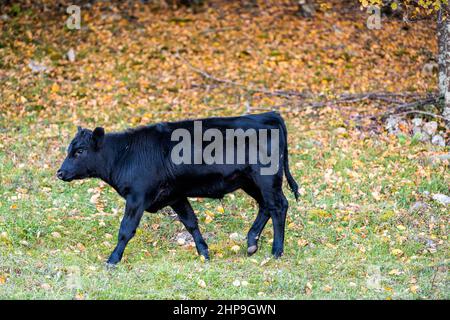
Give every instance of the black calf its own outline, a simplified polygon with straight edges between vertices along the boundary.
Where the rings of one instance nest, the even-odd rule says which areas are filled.
[[[196,158],[199,154],[194,141],[194,147],[185,148],[177,155],[187,159],[194,159],[193,163],[188,162],[178,163],[174,160],[174,152],[177,144],[174,140],[174,131],[181,129],[195,136],[194,121],[169,122],[134,129],[119,133],[105,134],[103,128],[97,128],[93,131],[79,128],[77,134],[69,146],[67,156],[56,176],[65,181],[90,177],[99,178],[111,185],[126,201],[125,213],[120,226],[117,245],[108,260],[109,264],[117,264],[121,259],[126,245],[135,234],[144,211],[155,212],[166,206],[171,206],[194,239],[198,253],[208,259],[208,247],[200,232],[195,214],[187,197],[221,198],[226,194],[241,188],[259,203],[259,212],[255,221],[249,231],[247,239],[249,256],[257,251],[259,236],[270,217],[273,221],[274,237],[272,252],[275,257],[280,257],[283,253],[284,233],[288,202],[282,191],[283,174],[287,176],[288,184],[298,199],[298,187],[289,170],[287,140],[287,131],[283,120],[279,114],[273,112],[256,115],[225,118],[210,118],[201,120],[202,132],[206,134],[206,130],[213,129],[216,135],[226,134],[230,129],[235,130],[240,129],[248,134],[240,143],[247,141],[245,159],[239,160],[239,145],[227,149],[222,154],[218,148],[211,152],[214,162]],[[266,164],[252,162],[250,141],[262,136],[264,130],[279,130],[280,134],[277,142],[274,131],[270,131],[267,137],[272,139],[267,148],[272,160],[277,162],[273,174],[262,174],[261,170]],[[206,150],[204,141],[200,141],[201,151]],[[278,144],[279,155],[274,150],[274,144]],[[239,138],[231,136],[231,140],[239,142]],[[260,132],[252,137],[252,130]],[[225,159],[233,160],[232,163],[221,161]]]

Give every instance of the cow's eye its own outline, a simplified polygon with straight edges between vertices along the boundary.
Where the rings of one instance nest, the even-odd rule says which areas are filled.
[[[75,152],[74,156],[75,154],[75,157],[77,157],[81,155],[84,151],[83,149],[79,149]]]

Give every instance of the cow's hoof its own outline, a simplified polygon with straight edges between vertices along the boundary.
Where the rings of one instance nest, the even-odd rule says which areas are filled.
[[[283,251],[275,251],[277,252],[273,252],[273,255],[275,259],[278,259],[282,257],[283,253]]]
[[[249,256],[253,255],[258,249],[257,245],[251,245],[253,246],[248,247],[247,252]]]
[[[207,252],[205,253],[199,253],[199,255],[202,261],[208,261],[210,260],[209,253]]]
[[[111,262],[106,262],[105,266],[107,270],[114,270],[117,266],[117,264],[109,263]]]

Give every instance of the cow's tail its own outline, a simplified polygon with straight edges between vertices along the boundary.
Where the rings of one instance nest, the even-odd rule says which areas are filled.
[[[284,121],[281,116],[277,114],[279,116],[281,128],[282,130],[282,136],[284,140],[284,144],[283,157],[283,162],[284,172],[286,176],[288,184],[291,190],[294,194],[296,200],[298,201],[299,195],[298,189],[298,185],[291,174],[290,171],[289,167],[288,150],[287,129]]]

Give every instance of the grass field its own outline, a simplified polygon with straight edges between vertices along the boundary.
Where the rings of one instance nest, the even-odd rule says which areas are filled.
[[[288,106],[279,108],[288,125],[291,171],[301,187],[301,198],[297,203],[286,187],[285,192],[290,202],[284,256],[278,260],[270,259],[272,228],[270,221],[263,232],[259,251],[252,257],[246,257],[245,235],[256,216],[256,204],[241,191],[228,195],[223,200],[193,199],[192,203],[210,248],[211,262],[201,261],[192,245],[177,240],[185,230],[168,210],[155,214],[145,214],[136,236],[127,247],[123,261],[111,271],[103,264],[113,249],[125,202],[108,186],[97,180],[64,183],[55,179],[55,173],[65,156],[65,150],[79,124],[90,128],[101,124],[108,131],[161,121],[217,115],[237,115],[245,112],[248,94],[242,87],[221,86],[203,79],[178,58],[177,54],[217,76],[268,88],[289,89],[307,88],[315,94],[385,90],[432,91],[435,83],[433,78],[425,78],[418,72],[428,53],[436,49],[432,34],[425,22],[412,25],[409,31],[399,31],[400,22],[387,23],[382,31],[361,31],[365,19],[354,20],[329,11],[319,12],[317,20],[307,21],[274,10],[270,18],[224,5],[225,14],[211,10],[194,14],[185,9],[174,11],[136,9],[137,23],[106,14],[97,7],[83,13],[83,29],[72,31],[63,27],[65,12],[45,19],[34,9],[10,8],[11,20],[1,22],[0,53],[0,299],[131,299],[417,299],[449,299],[448,208],[432,200],[431,195],[436,193],[449,194],[450,176],[446,160],[430,161],[433,156],[446,153],[449,149],[421,143],[406,135],[399,138],[387,135],[383,130],[376,134],[359,128],[351,113],[382,109],[387,106],[363,103],[354,110],[336,107],[292,111]],[[262,108],[286,102],[280,97],[254,95],[251,104]],[[49,67],[46,73],[33,74],[27,66],[31,59]],[[76,48],[77,58],[72,64],[63,57],[70,47]],[[384,57],[369,45],[370,41],[382,46]],[[342,32],[327,34],[331,25],[337,26]],[[407,47],[405,40],[413,37],[415,41]],[[243,22],[236,28],[238,13]],[[349,45],[343,48],[337,46],[344,41]]]

